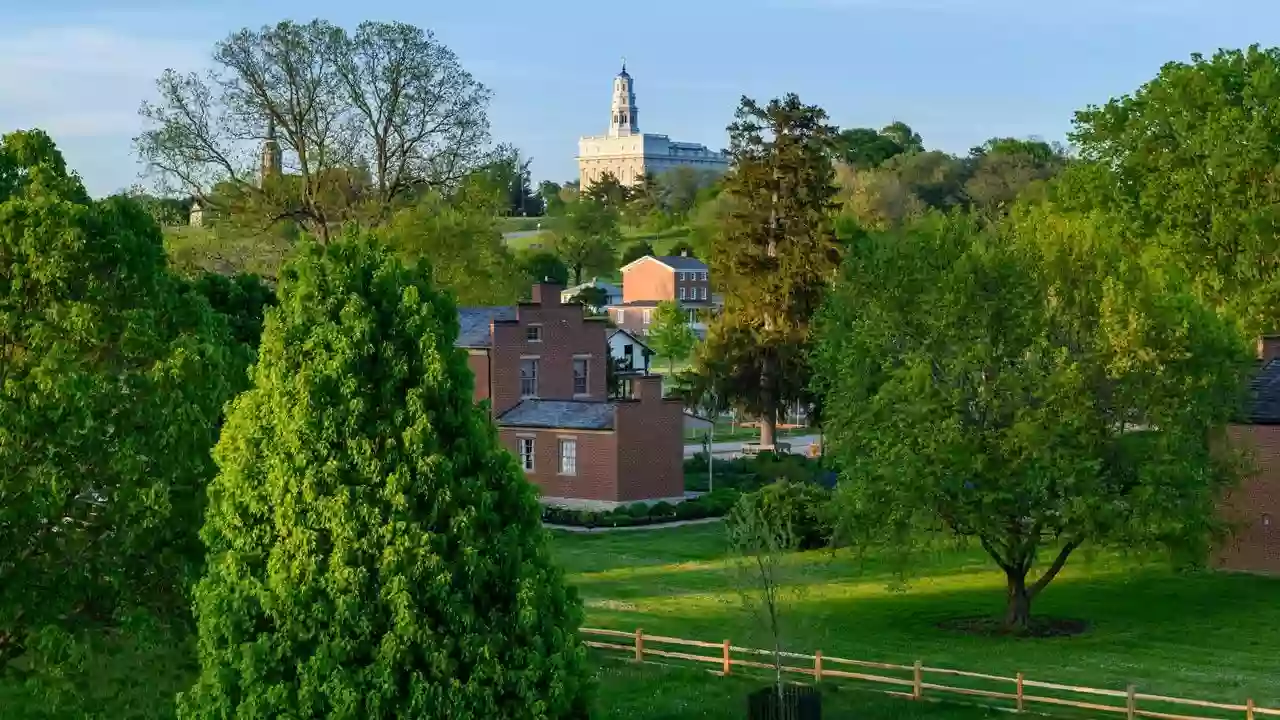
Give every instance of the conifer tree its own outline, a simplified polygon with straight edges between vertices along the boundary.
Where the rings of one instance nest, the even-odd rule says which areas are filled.
[[[725,399],[761,419],[761,444],[773,445],[778,413],[793,400],[806,398],[809,375],[807,359],[810,320],[819,306],[840,260],[833,222],[835,187],[830,155],[836,132],[820,108],[803,104],[795,94],[762,106],[745,96],[729,130],[732,167],[724,182],[728,210],[721,231],[713,238],[709,264],[713,281],[724,291],[724,310],[711,325],[699,358],[700,390]]]
[[[459,327],[453,298],[433,287],[427,265],[405,266],[388,251],[357,236],[328,247],[308,246],[285,270],[278,291],[279,305],[268,312],[250,389],[235,399],[215,454],[220,470],[212,485],[203,535],[210,557],[196,597],[201,673],[193,689],[180,698],[179,716],[187,718],[584,718],[584,654],[578,639],[581,605],[551,560],[533,488],[499,444],[490,418],[472,403],[472,376],[454,344]]]

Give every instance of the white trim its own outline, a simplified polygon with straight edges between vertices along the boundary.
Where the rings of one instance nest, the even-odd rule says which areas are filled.
[[[657,256],[647,255],[631,262],[619,269],[619,273],[624,273],[638,264],[647,260],[650,260],[674,272],[693,272],[704,273],[708,271],[704,270],[680,270],[658,259]],[[689,258],[698,262],[706,266],[702,261],[695,258]]]

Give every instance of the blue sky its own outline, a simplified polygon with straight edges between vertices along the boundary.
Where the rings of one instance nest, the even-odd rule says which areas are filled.
[[[37,126],[49,130],[94,194],[106,194],[139,181],[130,139],[139,131],[136,110],[163,69],[199,70],[215,42],[236,29],[280,20],[324,18],[350,27],[364,19],[399,20],[430,29],[459,55],[465,67],[495,92],[489,115],[496,140],[513,143],[532,159],[535,179],[572,179],[577,136],[602,132],[607,125],[610,81],[623,54],[635,79],[642,129],[719,148],[726,144],[725,128],[741,94],[764,100],[791,91],[825,108],[838,126],[879,126],[902,119],[922,134],[928,146],[959,152],[997,134],[1063,140],[1074,110],[1131,91],[1155,74],[1162,63],[1221,48],[1280,44],[1280,3],[1273,0],[765,0],[652,0],[644,3],[570,0],[536,3],[507,1],[338,0],[24,0],[6,3],[4,24],[0,24],[0,131]]]

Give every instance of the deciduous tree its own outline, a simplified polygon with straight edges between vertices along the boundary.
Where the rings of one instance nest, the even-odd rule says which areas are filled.
[[[762,106],[744,97],[730,131],[732,167],[724,182],[724,194],[729,196],[723,228],[714,238],[709,261],[712,275],[726,297],[724,310],[714,321],[699,354],[700,373],[705,379],[704,388],[761,417],[761,444],[772,445],[779,412],[807,391],[809,372],[806,357],[810,320],[818,308],[840,258],[833,225],[835,187],[830,154],[835,131],[820,108],[802,104],[794,94]]]
[[[1248,345],[1232,326],[1191,294],[1179,273],[1129,252],[1112,220],[1039,208],[1020,210],[997,231],[966,217],[930,217],[897,233],[870,235],[851,251],[822,317],[816,362],[824,368],[826,446],[844,467],[840,493],[848,540],[907,551],[950,537],[973,538],[1007,575],[1006,628],[1027,630],[1032,603],[1081,546],[1167,547],[1184,558],[1201,559],[1217,527],[1216,501],[1238,474],[1229,454],[1215,451],[1212,442],[1239,409],[1249,362]],[[1031,569],[1047,559],[1036,577]]]
[[[48,627],[67,628],[148,606],[180,619],[186,615],[185,591],[198,574],[203,555],[196,532],[204,505],[204,488],[214,469],[209,451],[215,439],[222,408],[244,376],[226,325],[194,291],[167,271],[159,226],[140,203],[120,195],[93,202],[45,132],[31,131],[5,135],[0,142],[0,499],[0,664],[32,633]]]
[[[456,56],[430,33],[403,23],[364,22],[351,33],[318,19],[305,25],[287,21],[258,30],[240,29],[214,47],[212,70],[205,76],[167,71],[158,79],[158,98],[140,109],[147,128],[135,141],[141,159],[163,184],[176,185],[212,209],[261,226],[283,221],[299,223],[323,241],[335,225],[351,220],[378,224],[397,206],[425,188],[446,189],[491,158],[486,110],[490,92],[463,69]],[[273,136],[281,152],[283,176],[260,178],[265,142]]]
[[[1077,113],[1071,138],[1088,164],[1071,173],[1058,197],[1077,206],[1102,208],[1121,215],[1138,228],[1133,242],[1158,245],[1173,255],[1194,277],[1199,294],[1240,320],[1250,333],[1280,330],[1280,119],[1271,100],[1280,95],[1280,48],[1263,49],[1255,45],[1243,50],[1221,50],[1208,59],[1195,53],[1188,62],[1171,62],[1162,67],[1157,76],[1133,93]]]
[[[489,416],[472,402],[472,374],[454,345],[458,332],[457,308],[422,265],[407,267],[390,251],[352,237],[325,248],[309,245],[282,275],[279,306],[269,314],[250,390],[237,396],[215,452],[220,471],[211,486],[203,535],[210,556],[196,595],[201,672],[193,688],[179,699],[179,717],[566,718],[585,716],[585,655],[577,637],[582,607],[552,560],[535,492],[500,443]]]
[[[658,355],[667,359],[670,373],[674,375],[676,362],[687,359],[696,345],[697,338],[688,322],[688,311],[682,308],[675,301],[666,301],[658,304],[650,325],[646,339],[652,348]]]
[[[556,253],[570,269],[574,284],[581,283],[586,274],[606,274],[615,268],[617,257],[617,246],[620,241],[619,214],[616,206],[588,195],[583,195],[566,206],[564,228],[557,233],[554,246]]]

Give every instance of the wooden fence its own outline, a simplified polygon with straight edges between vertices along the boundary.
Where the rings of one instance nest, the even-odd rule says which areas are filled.
[[[935,695],[956,695],[1004,701],[999,707],[1024,713],[1034,705],[1066,707],[1122,715],[1129,719],[1154,718],[1161,720],[1218,720],[1242,717],[1249,720],[1280,716],[1280,710],[1255,706],[1252,699],[1235,704],[1140,693],[1133,684],[1123,691],[1061,684],[1028,679],[1022,672],[1013,677],[926,666],[920,660],[911,665],[888,664],[826,656],[819,650],[811,654],[781,652],[784,673],[803,676],[816,683],[831,679],[856,680],[880,692],[916,700]],[[729,640],[713,642],[645,634],[639,627],[633,632],[583,627],[584,635],[608,639],[584,641],[591,648],[624,653],[638,663],[653,658],[690,661],[721,675],[730,675],[735,667],[773,670],[772,651],[734,646]],[[938,676],[965,680],[971,685],[986,685],[997,689],[949,685],[931,681]],[[1193,708],[1182,712],[1217,711],[1214,715],[1195,715],[1169,711]],[[691,652],[672,650],[671,646],[697,649]],[[711,649],[715,654],[698,654]]]

